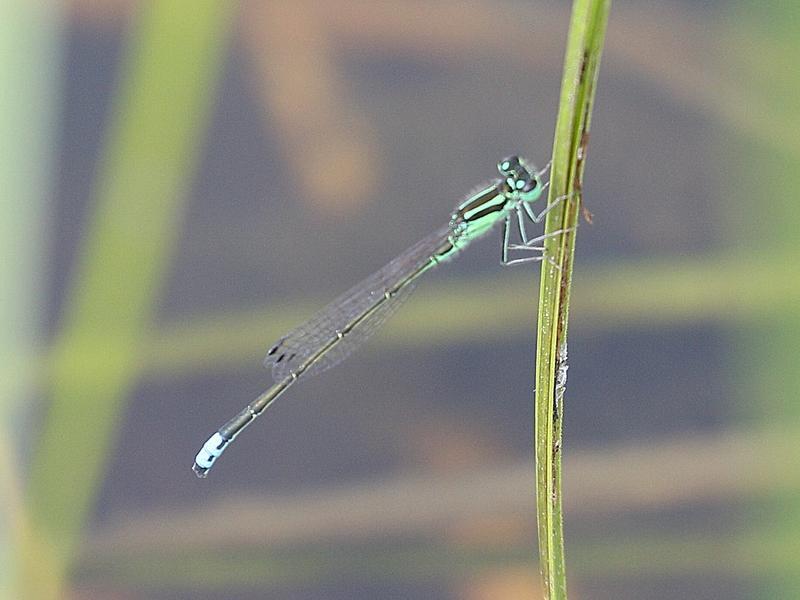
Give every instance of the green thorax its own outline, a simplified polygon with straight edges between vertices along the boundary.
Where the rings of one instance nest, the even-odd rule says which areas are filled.
[[[498,169],[503,178],[473,194],[459,205],[452,214],[450,223],[452,244],[457,248],[463,248],[472,241],[488,232],[491,228],[505,219],[511,211],[524,203],[533,203],[541,197],[542,187],[536,174],[517,157],[512,156],[499,162]]]

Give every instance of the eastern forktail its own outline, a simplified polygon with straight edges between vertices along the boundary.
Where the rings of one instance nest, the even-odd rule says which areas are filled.
[[[545,187],[540,178],[543,172],[535,172],[518,157],[512,156],[499,162],[497,167],[501,177],[468,197],[451,214],[449,223],[422,240],[397,257],[380,270],[351,289],[324,308],[305,323],[283,337],[268,351],[264,364],[271,369],[275,384],[260,395],[210,437],[196,456],[193,470],[198,477],[204,477],[227,446],[280,395],[301,377],[319,373],[341,362],[393,313],[412,290],[416,279],[430,269],[452,258],[476,239],[483,236],[495,225],[503,223],[502,265],[544,260],[544,247],[535,244],[553,236],[561,234],[563,230],[529,239],[525,227],[525,217],[537,224],[563,198],[558,198],[536,215],[531,205],[541,198]],[[522,244],[510,244],[510,234],[515,218]],[[508,250],[533,251],[534,255],[510,259]]]

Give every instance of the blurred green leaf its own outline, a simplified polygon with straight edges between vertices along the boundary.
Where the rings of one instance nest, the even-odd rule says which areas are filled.
[[[28,597],[43,598],[45,593],[56,595],[60,592],[36,590],[38,573],[44,570],[60,580],[68,569],[83,526],[98,489],[124,403],[138,377],[142,348],[171,258],[188,189],[216,93],[216,83],[225,51],[234,3],[198,3],[184,0],[144,3],[133,30],[94,194],[95,202],[88,224],[84,247],[80,250],[53,357],[51,399],[31,469],[29,496],[33,524],[41,548],[49,548],[49,563],[31,556],[25,575]],[[102,355],[88,350],[102,347]]]
[[[796,152],[800,127],[800,105],[796,100],[800,91],[800,79],[797,75],[796,58],[800,52],[800,23],[796,4],[737,2],[727,7],[730,32],[723,42],[729,59],[724,66],[727,77],[738,82],[738,88],[746,90],[749,99],[744,108],[758,115],[757,126],[762,129],[772,128],[783,133],[783,144],[773,148],[734,131],[720,140],[724,164],[729,167],[720,177],[722,192],[736,208],[737,221],[724,214],[725,236],[780,265],[798,265],[797,231],[800,226],[800,207],[796,193],[800,180],[800,153]],[[732,337],[730,371],[739,415],[755,426],[800,423],[800,406],[797,402],[800,373],[797,363],[797,341],[800,336],[800,315],[796,303],[783,312],[765,312],[756,323],[741,323]],[[743,542],[740,552],[764,563],[753,584],[753,597],[776,598],[797,597],[800,584],[800,504],[796,495],[771,488],[771,494],[751,506],[746,522],[758,544]],[[791,479],[798,470],[795,460],[780,465]],[[778,276],[765,284],[772,288],[784,288],[787,276]],[[779,551],[771,551],[777,539],[786,545]],[[761,459],[771,463],[775,458],[765,451]],[[750,278],[754,273],[748,270],[742,274]]]

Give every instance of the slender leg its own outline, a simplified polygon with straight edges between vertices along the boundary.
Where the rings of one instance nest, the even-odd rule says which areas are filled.
[[[524,257],[524,258],[513,259],[502,263],[503,266],[510,266],[518,264],[526,263],[531,262],[539,262],[543,261],[547,259],[552,260],[551,258],[543,256]]]
[[[504,265],[508,264],[509,235],[510,225],[510,215],[507,215],[505,219],[503,233],[503,240],[501,258],[501,264]]]
[[[575,192],[556,197],[551,204],[548,205],[538,216],[527,202],[522,202],[523,207],[531,220],[535,223],[540,223],[543,218],[560,202],[574,195]]]
[[[529,262],[525,259],[519,259],[509,260],[508,256],[508,252],[511,245],[509,242],[510,240],[511,218],[509,213],[505,218],[503,230],[503,237],[502,250],[501,265],[506,266],[519,263],[520,261],[525,262]]]
[[[544,252],[546,248],[543,246],[539,246],[517,245],[513,244],[509,246],[509,250],[528,250],[533,251]]]
[[[538,180],[541,176],[549,170],[552,164],[552,159],[547,162],[547,163],[542,169],[535,174]]]
[[[575,230],[574,226],[573,228],[563,229],[538,236],[529,240],[525,244],[519,245],[513,244],[509,246],[509,249],[516,250],[521,250],[537,248],[536,246],[531,246],[537,242],[561,235],[562,234],[571,232]]]
[[[532,245],[537,242],[557,236],[569,231],[573,231],[574,228],[564,230],[560,230],[546,234],[530,239],[524,244],[509,244],[510,216],[507,216],[504,225],[503,243],[501,265],[507,266],[529,262],[537,262],[546,260],[560,270],[559,265],[554,261],[552,257],[545,256],[545,247]],[[521,250],[539,252],[539,255],[513,259],[508,259],[508,254],[509,250]]]
[[[549,180],[543,184],[541,192],[544,193],[549,187],[551,182]]]
[[[503,265],[504,266],[508,266],[525,263],[532,262],[541,262],[546,261],[556,269],[561,272],[561,267],[555,260],[552,256],[540,255],[541,256],[523,257],[525,258],[514,259]]]
[[[560,272],[561,268],[555,261],[551,256],[539,255],[540,256],[535,256],[513,259],[503,263],[502,262],[503,266],[508,266],[525,263],[532,262],[541,262],[546,260],[548,262]]]
[[[524,244],[527,244],[529,241],[524,223],[524,219],[523,214],[518,204],[514,212],[516,212],[520,236]]]

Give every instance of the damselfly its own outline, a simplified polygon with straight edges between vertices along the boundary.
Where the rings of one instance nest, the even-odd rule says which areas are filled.
[[[275,383],[211,436],[196,456],[193,470],[198,477],[204,477],[231,441],[299,378],[319,373],[341,362],[388,318],[410,294],[418,277],[437,265],[450,259],[497,224],[503,223],[502,265],[507,265],[544,260],[544,246],[535,244],[565,231],[561,230],[532,238],[528,237],[525,225],[526,218],[538,224],[561,199],[557,199],[537,214],[531,206],[541,198],[545,187],[541,182],[542,172],[534,172],[518,157],[512,156],[499,162],[497,167],[501,177],[485,186],[458,205],[451,215],[449,223],[423,239],[393,260],[380,270],[351,289],[324,308],[305,323],[283,337],[269,350],[264,362],[271,369]],[[522,243],[510,243],[510,231],[516,224]],[[509,251],[533,252],[519,258],[509,258]]]

